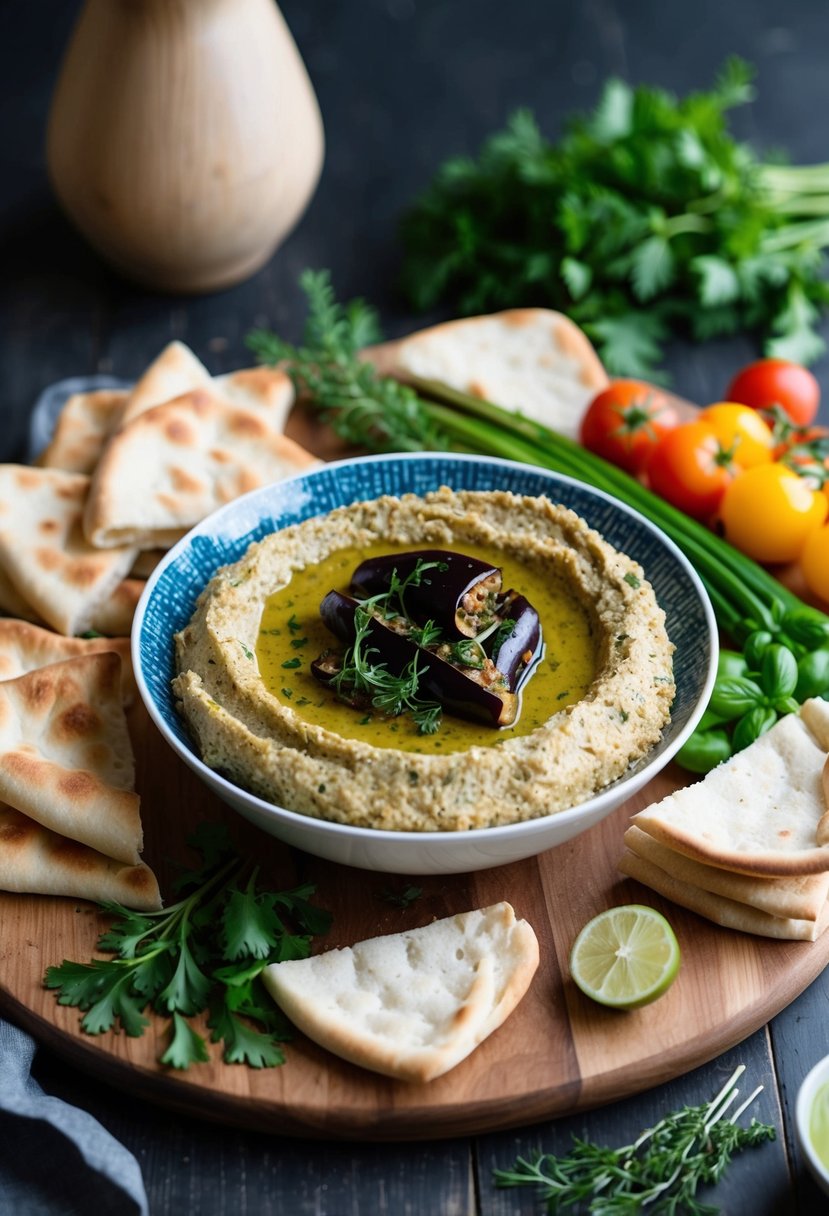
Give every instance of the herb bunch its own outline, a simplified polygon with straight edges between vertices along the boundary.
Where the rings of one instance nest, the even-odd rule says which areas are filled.
[[[465,314],[536,304],[564,310],[587,331],[611,374],[654,377],[665,340],[677,325],[699,341],[745,329],[760,331],[766,354],[807,363],[820,356],[825,344],[813,327],[829,300],[823,251],[829,243],[829,165],[794,167],[762,163],[749,146],[734,139],[727,128],[726,112],[753,99],[752,70],[739,59],[729,59],[712,89],[678,99],[662,89],[609,80],[592,115],[571,119],[558,143],[547,141],[528,109],[513,114],[505,129],[487,139],[478,156],[448,160],[402,221],[404,288],[415,307],[426,310],[444,301]]]
[[[129,1036],[139,1037],[149,1024],[146,1009],[171,1016],[170,1043],[159,1062],[180,1070],[209,1059],[206,1040],[188,1020],[206,1010],[212,1043],[223,1042],[223,1057],[226,1063],[244,1063],[257,1068],[281,1065],[285,1058],[280,1044],[291,1037],[288,1024],[263,987],[261,973],[269,963],[309,956],[311,936],[328,931],[331,915],[308,902],[315,888],[307,883],[290,891],[274,893],[260,889],[257,869],[234,853],[224,825],[202,825],[188,842],[202,854],[202,866],[182,874],[175,885],[180,900],[158,912],[136,913],[113,901],[100,904],[103,911],[118,918],[99,939],[98,949],[115,956],[86,963],[67,961],[47,969],[44,984],[59,991],[58,1003],[83,1009],[82,1029],[93,1036],[118,1026]]]
[[[692,1216],[713,1216],[719,1209],[695,1198],[700,1185],[717,1183],[736,1152],[775,1139],[775,1128],[752,1119],[748,1127],[737,1126],[737,1119],[763,1089],[760,1085],[726,1121],[723,1117],[739,1095],[734,1083],[745,1069],[741,1064],[712,1102],[671,1113],[641,1135],[633,1143],[614,1150],[575,1138],[572,1150],[563,1158],[544,1153],[531,1161],[519,1157],[511,1170],[495,1170],[496,1185],[503,1187],[537,1185],[551,1215],[583,1203],[594,1216],[635,1216],[646,1208],[655,1216],[676,1216],[679,1212]]]

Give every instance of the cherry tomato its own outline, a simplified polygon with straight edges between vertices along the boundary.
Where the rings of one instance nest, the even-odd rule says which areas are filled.
[[[648,478],[653,491],[686,513],[698,519],[707,519],[715,512],[729,484],[738,472],[728,449],[724,448],[712,427],[703,421],[696,420],[678,426],[663,437],[656,446],[648,466]]]
[[[773,431],[756,411],[747,406],[729,402],[719,402],[700,411],[699,419],[711,426],[723,447],[732,450],[735,463],[741,468],[748,468],[761,463],[771,462],[774,443]]]
[[[580,438],[585,447],[614,464],[634,474],[643,472],[658,439],[678,424],[678,415],[675,407],[665,395],[647,383],[636,380],[617,380],[596,396],[588,407],[581,423]]]
[[[820,400],[820,387],[814,375],[801,365],[783,359],[762,359],[743,368],[732,380],[726,395],[728,400],[746,405],[757,410],[769,409],[778,404],[797,425],[807,425],[813,421],[818,411]]]
[[[829,603],[829,523],[815,528],[809,533],[800,556],[801,569],[807,586],[817,596]]]
[[[724,494],[719,513],[726,539],[744,553],[760,562],[777,563],[793,561],[799,556],[810,532],[822,523],[829,511],[829,499],[809,486],[807,482],[780,464],[773,463],[756,466],[741,473],[731,482]]]

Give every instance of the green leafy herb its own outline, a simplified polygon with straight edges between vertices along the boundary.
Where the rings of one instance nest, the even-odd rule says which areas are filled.
[[[494,1170],[496,1186],[507,1187],[530,1185],[537,1187],[551,1215],[582,1204],[581,1210],[605,1216],[637,1216],[645,1210],[655,1216],[674,1216],[680,1212],[693,1216],[711,1216],[720,1210],[695,1198],[700,1185],[718,1183],[734,1154],[745,1148],[758,1146],[775,1138],[775,1128],[752,1119],[748,1127],[737,1126],[737,1120],[763,1089],[760,1085],[727,1120],[723,1119],[739,1094],[734,1084],[745,1068],[741,1065],[711,1102],[669,1114],[631,1143],[615,1150],[575,1138],[572,1150],[564,1157],[543,1154],[530,1161],[519,1157],[511,1170]]]
[[[402,908],[407,908],[423,896],[423,889],[417,886],[409,885],[399,892],[391,888],[384,888],[381,894],[382,898],[388,902]]]
[[[269,963],[309,955],[311,935],[328,931],[330,915],[308,902],[315,889],[307,884],[285,893],[260,890],[257,871],[233,852],[226,829],[219,825],[201,825],[190,842],[202,855],[202,867],[182,874],[175,886],[186,895],[160,912],[137,913],[111,901],[100,906],[116,919],[99,938],[98,948],[115,956],[83,964],[67,960],[46,970],[44,984],[59,991],[58,1003],[83,1009],[82,1028],[93,1036],[119,1026],[129,1036],[139,1037],[149,1023],[147,1008],[171,1015],[171,1039],[160,1061],[178,1070],[209,1059],[205,1039],[187,1020],[208,1009],[213,1042],[223,1041],[225,1062],[261,1067],[283,1063],[284,1056],[278,1044],[289,1037],[287,1025],[262,986],[261,973]]]
[[[586,328],[612,374],[654,377],[669,330],[680,324],[699,341],[745,328],[760,331],[767,355],[812,362],[825,348],[814,327],[829,298],[823,250],[829,245],[829,164],[800,167],[763,163],[749,146],[732,138],[727,125],[728,110],[753,100],[752,70],[739,59],[729,59],[712,89],[678,99],[662,89],[609,80],[592,115],[572,119],[557,144],[545,139],[530,112],[521,109],[485,143],[477,157],[459,157],[446,162],[403,221],[404,286],[415,307],[426,310],[447,301],[466,314],[539,303],[565,311]]]

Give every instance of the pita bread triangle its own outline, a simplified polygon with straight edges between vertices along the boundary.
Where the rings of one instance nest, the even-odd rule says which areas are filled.
[[[122,703],[126,706],[134,701],[136,693],[135,679],[132,667],[129,638],[70,638],[26,621],[9,618],[0,618],[0,681],[13,679],[30,671],[70,658],[107,651],[115,652],[121,660]]]
[[[177,397],[193,389],[210,387],[212,380],[209,372],[191,350],[182,342],[175,340],[170,342],[147,368],[134,386],[124,406],[120,424],[124,425],[148,409]]]
[[[81,634],[91,628],[97,607],[106,601],[131,568],[137,551],[133,548],[119,547],[100,553],[85,538],[82,527],[84,505],[90,484],[88,476],[52,469],[5,464],[0,465],[0,564],[18,599],[29,605],[37,617],[65,635]]]
[[[450,321],[422,330],[393,344],[394,356],[387,370],[442,382],[461,391],[520,412],[572,438],[577,438],[582,415],[593,396],[608,385],[608,376],[584,332],[563,314],[547,309],[527,308]]]
[[[70,395],[58,417],[52,440],[36,461],[38,466],[58,468],[72,472],[90,474],[93,470],[109,435],[118,427],[129,393],[125,390],[103,389]]]
[[[292,382],[285,372],[275,367],[261,366],[242,369],[213,378],[213,387],[221,398],[231,405],[265,412],[273,429],[282,433],[294,402],[295,394]]]
[[[631,822],[673,850],[702,863],[743,874],[761,876],[790,876],[820,873],[829,869],[829,811],[826,772],[829,735],[829,702],[817,698],[804,703],[799,714],[786,715],[756,741],[707,774],[702,782],[677,791],[635,815]]]
[[[263,413],[227,405],[212,391],[199,389],[148,410],[121,429],[108,444],[96,469],[86,506],[84,525],[87,539],[97,547],[135,545],[144,548],[170,547],[182,534],[216,508],[250,490],[288,476],[319,462],[299,445],[273,428]]]
[[[13,892],[65,896],[102,902],[117,901],[126,907],[140,911],[154,911],[162,906],[156,877],[145,863],[126,865],[45,827],[15,809],[0,803],[0,889]]]
[[[432,922],[423,928],[376,938],[306,959],[271,964],[262,977],[271,995],[296,1026],[318,1044],[360,1066],[404,1080],[426,1082],[450,1070],[501,1024],[526,992],[538,964],[538,942],[528,922],[517,919],[511,905],[503,903]]]
[[[117,654],[104,652],[65,660],[0,683],[0,800],[54,831],[129,865],[138,864],[142,838],[138,795],[133,792],[134,763],[120,691],[120,660]]]

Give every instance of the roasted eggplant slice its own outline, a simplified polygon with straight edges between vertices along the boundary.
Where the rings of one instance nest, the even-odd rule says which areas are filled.
[[[497,608],[497,614],[504,624],[512,621],[513,629],[508,633],[499,627],[484,643],[484,648],[497,669],[502,673],[510,690],[514,692],[519,688],[538,652],[541,640],[541,632],[538,614],[524,596],[510,590],[505,593]]]
[[[420,675],[418,695],[437,701],[448,710],[462,717],[485,721],[494,726],[509,726],[515,719],[518,707],[518,697],[505,685],[485,686],[473,678],[477,673],[473,671],[468,675],[462,670],[415,643],[372,615],[367,626],[366,649],[373,665],[384,664],[387,671],[394,676],[401,676],[416,659]],[[361,605],[357,599],[333,590],[321,601],[320,612],[324,623],[345,646],[352,647],[356,636],[355,612]],[[324,656],[311,665],[312,673],[324,683],[330,683],[339,670],[339,665],[332,670],[331,656]]]
[[[502,571],[483,561],[454,551],[425,549],[416,551],[381,556],[364,561],[353,573],[351,588],[361,599],[390,590],[393,571],[402,582],[414,573],[419,562],[432,564],[419,581],[410,583],[405,590],[405,613],[420,626],[432,620],[449,640],[475,636],[493,621],[495,601],[502,587]]]

